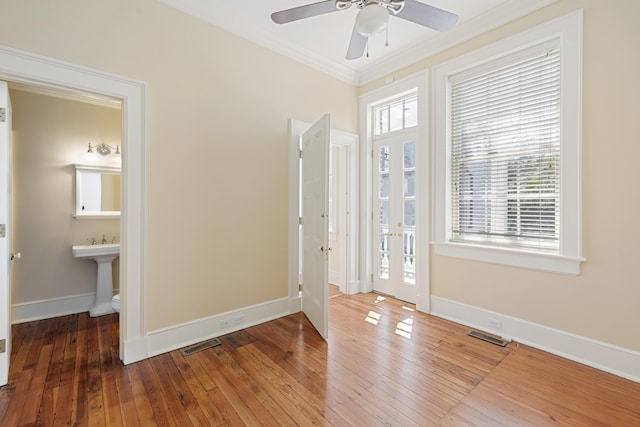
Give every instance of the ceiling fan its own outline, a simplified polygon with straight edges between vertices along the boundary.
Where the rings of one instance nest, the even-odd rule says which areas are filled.
[[[346,56],[348,60],[356,59],[362,57],[367,45],[368,38],[380,32],[387,27],[389,15],[395,16],[438,31],[445,31],[451,28],[458,21],[458,15],[415,0],[326,0],[276,12],[271,15],[271,19],[278,24],[282,24],[327,13],[344,10],[354,6],[360,9],[355,22]]]

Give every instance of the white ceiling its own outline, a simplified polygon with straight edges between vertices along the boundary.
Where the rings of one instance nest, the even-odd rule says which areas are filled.
[[[369,57],[348,61],[345,56],[358,8],[353,7],[344,11],[338,11],[281,25],[273,23],[270,18],[271,13],[281,10],[316,2],[321,0],[159,0],[163,3],[217,26],[353,84],[364,84],[477,35],[490,30],[545,6],[558,0],[419,0],[459,15],[459,20],[455,27],[444,33],[425,28],[411,22],[392,16],[389,23],[389,47],[385,47],[385,33],[379,34],[369,40]]]

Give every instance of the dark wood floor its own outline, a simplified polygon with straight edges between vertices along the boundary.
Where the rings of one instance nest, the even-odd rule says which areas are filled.
[[[330,299],[330,341],[321,340],[302,314],[295,314],[222,337],[222,345],[183,357],[178,350],[124,367],[117,358],[118,322],[116,314],[91,319],[86,313],[13,326],[13,346],[9,384],[0,390],[0,425],[99,425],[252,426],[264,425],[413,426],[447,425],[514,426],[521,425],[640,426],[640,385],[516,343],[503,348],[467,336],[467,328],[414,311],[412,305],[373,294],[349,296],[339,294]]]

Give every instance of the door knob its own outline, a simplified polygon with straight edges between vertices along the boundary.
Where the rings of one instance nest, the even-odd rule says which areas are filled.
[[[10,259],[12,262],[14,259],[19,260],[21,259],[21,254],[22,253],[18,252],[14,254],[11,254]]]

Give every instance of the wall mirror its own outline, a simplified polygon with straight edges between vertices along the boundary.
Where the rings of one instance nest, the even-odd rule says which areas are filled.
[[[75,218],[120,218],[120,167],[89,165],[75,165],[76,173],[76,207]]]

